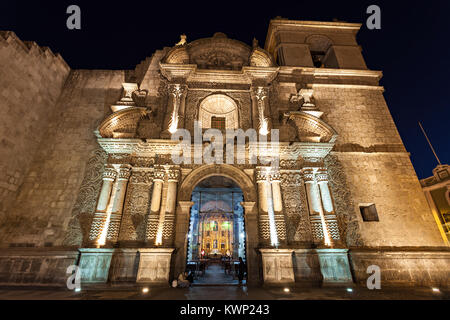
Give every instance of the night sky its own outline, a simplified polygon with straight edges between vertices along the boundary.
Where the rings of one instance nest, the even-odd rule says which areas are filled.
[[[211,36],[215,32],[221,32],[250,45],[254,36],[263,48],[270,19],[277,16],[297,20],[331,21],[335,18],[342,21],[364,23],[358,35],[358,42],[362,46],[364,58],[369,69],[383,71],[384,76],[380,83],[385,87],[385,97],[393,117],[419,178],[429,177],[437,163],[418,125],[421,121],[442,163],[450,164],[449,130],[450,108],[449,95],[450,55],[450,1],[313,1],[238,1],[177,2],[173,1],[69,1],[17,1],[0,1],[0,30],[12,30],[23,40],[34,40],[41,46],[49,46],[53,52],[59,52],[72,69],[132,69],[141,61],[158,49],[173,45],[179,41],[179,35],[185,32],[188,41]],[[81,7],[81,30],[67,30],[66,25],[66,7],[75,3]],[[364,25],[367,18],[366,9],[371,3],[381,6],[381,30],[370,30]]]

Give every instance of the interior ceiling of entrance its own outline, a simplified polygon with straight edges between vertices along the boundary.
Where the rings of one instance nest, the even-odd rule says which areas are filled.
[[[200,182],[197,186],[197,188],[239,188],[239,187],[233,180],[223,176],[212,176],[210,177],[205,179]]]

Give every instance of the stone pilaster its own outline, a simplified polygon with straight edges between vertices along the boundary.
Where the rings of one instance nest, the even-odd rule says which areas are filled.
[[[176,212],[176,218],[175,233],[174,246],[176,250],[175,259],[175,263],[174,272],[171,276],[175,278],[185,269],[186,265],[187,239],[187,233],[189,229],[190,208],[195,204],[191,201],[179,201]]]
[[[254,90],[254,94],[257,102],[258,120],[258,126],[259,134],[263,135],[267,135],[268,134],[270,129],[269,126],[269,120],[266,116],[266,102],[268,99],[268,89],[265,87],[260,87],[262,86],[252,89]]]
[[[180,84],[170,84],[168,88],[170,94],[172,98],[171,112],[168,121],[167,129],[170,134],[174,133],[180,125],[181,119],[184,119],[184,94],[186,90],[185,86]]]

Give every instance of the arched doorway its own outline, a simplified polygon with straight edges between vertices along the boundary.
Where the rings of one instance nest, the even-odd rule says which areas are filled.
[[[191,200],[193,204],[190,211],[190,220],[188,238],[186,267],[195,277],[195,283],[202,284],[238,284],[237,275],[239,257],[246,261],[244,210],[241,204],[244,200],[242,189],[231,179],[220,175],[208,177],[199,182],[192,192]]]
[[[252,172],[247,173],[232,165],[224,164],[220,165],[214,164],[204,165],[193,170],[184,178],[179,188],[178,195],[178,203],[176,216],[175,253],[173,260],[172,278],[178,276],[181,272],[185,270],[188,259],[188,250],[191,212],[191,208],[195,205],[195,201],[191,201],[194,190],[202,181],[206,181],[211,177],[221,177],[226,178],[233,182],[242,193],[242,197],[243,201],[239,203],[242,207],[243,215],[243,223],[245,227],[244,235],[245,253],[246,261],[248,272],[248,284],[257,284],[261,281],[260,270],[259,252],[257,250],[259,241],[258,236],[257,201],[257,195],[255,185],[253,181]]]

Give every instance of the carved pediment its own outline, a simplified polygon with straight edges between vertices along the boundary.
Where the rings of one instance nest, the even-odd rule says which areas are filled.
[[[294,126],[296,128],[298,137],[301,142],[319,142],[334,143],[337,137],[337,132],[330,126],[320,119],[304,112],[296,112],[291,112],[285,115],[289,118],[288,119]]]
[[[100,134],[103,138],[134,138],[136,134],[139,123],[139,121],[143,118],[148,114],[148,110],[146,108],[138,107],[131,107],[114,113],[107,117],[100,125],[98,130]]]

